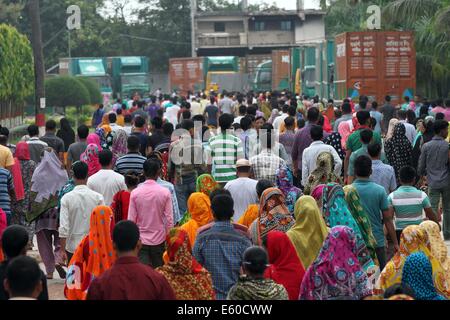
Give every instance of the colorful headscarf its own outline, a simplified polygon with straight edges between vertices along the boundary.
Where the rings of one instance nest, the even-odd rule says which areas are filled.
[[[127,146],[127,141],[128,137],[126,131],[119,129],[116,133],[113,140],[111,150],[113,154],[113,164],[115,164],[117,160],[118,159],[123,156],[127,154],[128,151]]]
[[[196,192],[201,192],[209,196],[211,192],[219,188],[219,185],[215,180],[210,174],[203,174],[198,177],[196,183]]]
[[[332,154],[329,152],[323,152],[318,155],[316,162],[316,168],[310,174],[306,183],[304,191],[305,195],[310,195],[313,190],[314,190],[316,186],[326,183],[335,182],[340,183],[341,181],[340,177],[336,176],[333,169],[334,161]]]
[[[169,258],[169,262],[165,265],[156,269],[159,272],[166,278],[174,291],[177,300],[215,300],[215,293],[213,289],[211,274],[199,264],[192,255],[191,246],[187,232],[179,228],[172,228],[167,237],[167,250]]]
[[[415,299],[418,300],[448,300],[441,295],[437,293],[433,281],[433,273],[432,266],[427,256],[423,252],[419,251],[412,254],[407,257],[402,271],[402,284],[410,287],[414,291]]]
[[[266,270],[264,274],[265,277],[273,280],[277,283],[282,285],[286,288],[290,300],[298,300],[300,286],[304,276],[305,270],[296,253],[295,248],[285,233],[278,231],[272,231],[267,234],[265,246],[268,252],[270,265]]]
[[[395,174],[396,174],[397,182],[400,182],[400,171],[402,167],[408,166],[412,164],[412,147],[411,143],[406,136],[406,129],[404,123],[398,123],[395,125],[394,132],[392,138],[386,140],[385,147],[385,153],[390,165],[394,168]]]
[[[80,160],[88,165],[88,175],[89,177],[101,170],[101,166],[99,160],[99,151],[100,151],[98,146],[94,144],[89,144],[86,149],[84,153],[81,154],[80,159]]]
[[[92,134],[89,134],[86,140],[87,145],[93,144],[97,146],[100,152],[101,150],[102,152],[101,140],[99,136],[95,133],[90,133]]]
[[[288,210],[284,203],[285,199],[283,193],[278,188],[268,188],[263,193],[260,199],[259,214],[258,219],[253,222],[250,228],[253,243],[256,245],[261,245],[263,240],[269,231],[278,230],[286,233],[294,224],[294,220]]]
[[[346,149],[346,143],[349,136],[351,135],[352,131],[351,120],[347,120],[349,121],[344,121],[339,124],[338,129],[338,133],[340,134],[341,138],[341,144],[343,149]]]
[[[311,196],[303,196],[296,202],[294,216],[295,214],[295,224],[287,233],[287,235],[293,244],[300,260],[304,268],[308,268],[316,258],[328,233],[327,228],[316,202]]]
[[[439,226],[435,221],[428,220],[421,223],[419,226],[425,230],[429,238],[431,249],[431,253],[441,264],[444,270],[450,284],[450,260],[448,256],[448,252],[447,247],[442,238]]]
[[[348,298],[358,300],[372,295],[372,290],[370,282],[366,274],[359,263],[356,235],[352,229],[346,226],[336,226],[331,229],[329,234],[324,243],[318,257],[308,269],[301,286],[299,300],[330,300],[342,298]]]
[[[445,272],[440,263],[431,253],[431,245],[427,234],[425,230],[419,226],[415,225],[412,225],[405,228],[401,233],[399,250],[394,256],[386,265],[380,276],[377,287],[383,291],[395,284],[401,283],[402,279],[402,270],[407,257],[413,253],[421,251],[428,257],[432,265],[434,284],[438,292],[448,298],[450,297],[450,293],[448,281],[447,281]]]
[[[293,175],[290,169],[284,166],[285,167],[280,168],[276,170],[276,179],[277,187],[282,191],[285,198],[285,203],[290,213],[293,214],[295,205],[297,199],[303,195],[300,189],[294,186],[293,181]]]
[[[366,272],[375,266],[358,225],[352,215],[345,200],[345,194],[341,186],[337,184],[328,184],[323,191],[323,204],[322,213],[327,224],[331,228],[341,225],[352,228],[356,236],[357,257],[361,265]]]
[[[30,153],[28,144],[27,143],[22,141],[23,142],[19,142],[16,146],[15,156],[18,160],[27,161],[31,159],[30,157]]]
[[[367,247],[374,262],[378,264],[377,256],[375,250],[377,246],[377,243],[373,233],[369,217],[362,206],[360,197],[358,192],[353,185],[348,185],[344,187],[345,199],[347,203],[351,213],[354,219],[358,225],[365,243]]]
[[[180,227],[180,229],[184,230],[188,235],[190,242],[190,244],[193,248],[196,238],[198,229],[203,226],[213,221],[213,216],[211,208],[211,202],[208,196],[200,192],[192,193],[187,202],[188,209],[191,219]]]
[[[258,218],[259,209],[259,205],[257,204],[250,204],[244,214],[241,216],[237,222],[237,223],[246,226],[248,229],[254,221]]]
[[[81,242],[78,246],[68,266],[67,276],[64,291],[65,295],[68,300],[85,300],[90,285],[93,279],[97,278],[112,266],[116,258],[113,247],[111,230],[114,228],[113,213],[110,207],[104,206],[98,206],[92,211],[90,219],[90,227],[89,234]]]

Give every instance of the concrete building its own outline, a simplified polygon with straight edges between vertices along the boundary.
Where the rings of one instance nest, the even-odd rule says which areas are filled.
[[[193,40],[192,56],[244,56],[250,54],[269,54],[272,50],[292,47],[300,44],[315,43],[325,40],[325,29],[324,20],[325,12],[312,9],[303,9],[303,0],[297,0],[297,10],[287,10],[260,12],[249,12],[246,0],[242,1],[242,10],[233,12],[228,11],[216,12],[197,12],[196,0],[191,0],[193,10],[192,14]]]

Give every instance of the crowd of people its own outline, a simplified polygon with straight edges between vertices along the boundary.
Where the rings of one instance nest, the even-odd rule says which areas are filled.
[[[0,297],[4,299],[48,299],[47,279],[53,279],[55,270],[65,280],[64,295],[69,300],[120,300],[125,299],[174,300],[358,300],[362,299],[421,300],[445,300],[450,298],[450,262],[444,240],[450,240],[450,153],[449,142],[450,100],[430,102],[416,95],[395,106],[388,95],[382,105],[363,95],[356,103],[348,98],[339,103],[278,92],[240,94],[223,92],[223,94],[158,95],[148,99],[118,100],[109,110],[101,105],[94,112],[90,128],[83,124],[74,131],[67,119],[61,118],[59,130],[54,120],[47,120],[43,136],[36,125],[29,125],[27,135],[16,145],[10,144],[8,128],[0,127],[0,230],[1,235]],[[44,274],[34,259],[25,256],[34,245],[34,236],[45,270]]]

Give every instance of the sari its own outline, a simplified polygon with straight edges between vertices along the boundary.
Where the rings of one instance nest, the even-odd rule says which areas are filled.
[[[295,222],[284,203],[285,199],[283,193],[278,188],[268,188],[261,194],[258,218],[251,224],[250,231],[253,243],[256,245],[261,245],[263,240],[270,231],[275,230],[286,232],[293,226]]]
[[[258,218],[259,209],[259,205],[257,204],[250,204],[244,214],[241,216],[237,222],[237,223],[246,226],[248,229],[254,221]]]
[[[343,188],[345,193],[345,199],[352,215],[354,219],[358,225],[365,243],[374,262],[378,264],[377,256],[375,250],[377,246],[377,243],[373,233],[369,217],[367,215],[362,206],[360,197],[356,189],[352,185],[348,185]]]
[[[448,256],[448,252],[447,247],[441,235],[440,229],[437,223],[433,221],[428,220],[421,223],[420,227],[425,230],[429,238],[431,249],[431,254],[438,260],[445,271],[447,278],[447,280],[450,284],[450,260]]]
[[[372,295],[372,290],[370,282],[366,274],[359,263],[357,256],[358,252],[356,236],[353,230],[346,226],[337,226],[332,228],[323,245],[318,257],[308,269],[301,285],[299,300],[325,300],[346,299],[359,300]]]
[[[322,213],[327,224],[331,228],[341,225],[349,227],[354,231],[356,239],[356,247],[357,257],[361,266],[366,272],[375,266],[358,225],[352,215],[345,200],[345,194],[343,188],[337,184],[328,184],[323,191],[323,196]],[[376,256],[375,252],[372,253]]]
[[[310,196],[302,196],[296,203],[294,215],[296,220],[295,224],[287,233],[287,235],[293,244],[297,254],[301,262],[306,270],[316,258],[322,246],[324,241],[328,234],[328,231],[322,216],[315,200]]]
[[[160,273],[166,278],[173,290],[177,300],[215,300],[215,292],[212,283],[212,279],[210,273],[199,264],[192,255],[192,251],[188,234],[187,232],[179,228],[172,228],[167,237],[167,249],[169,260],[167,264],[155,270]]]
[[[406,133],[405,125],[402,123],[397,123],[394,128],[394,132],[392,138],[386,140],[385,147],[385,153],[390,165],[393,167],[396,175],[397,183],[400,184],[400,171],[402,167],[408,166],[412,164],[412,146],[410,142],[405,135]]]
[[[219,185],[215,180],[210,174],[203,174],[198,177],[196,181],[196,192],[200,192],[205,194],[209,196],[211,192],[218,189]]]
[[[377,283],[377,287],[383,291],[395,284],[400,284],[402,280],[402,272],[404,264],[408,256],[416,252],[421,251],[428,257],[432,265],[433,278],[434,284],[438,292],[448,298],[450,297],[450,293],[449,286],[445,272],[440,263],[431,253],[431,247],[429,238],[425,230],[419,226],[415,225],[412,225],[405,228],[401,233],[399,251],[394,256],[386,265],[384,269],[381,273],[380,277]]]
[[[293,181],[293,175],[290,169],[283,167],[276,170],[276,179],[277,187],[282,191],[285,198],[285,204],[291,214],[293,214],[295,205],[297,199],[303,195],[300,189],[294,186]]]
[[[69,300],[85,300],[90,285],[94,279],[98,277],[111,267],[116,259],[116,255],[113,249],[112,236],[112,231],[114,227],[112,208],[105,206],[98,206],[93,211],[90,218],[90,228],[89,233],[81,242],[78,246],[68,266],[67,276],[64,291],[65,297]]]
[[[80,155],[80,160],[88,165],[88,175],[89,177],[101,170],[101,166],[99,160],[99,153],[101,149],[95,144],[89,144],[84,152]]]
[[[214,219],[211,207],[211,202],[208,196],[200,192],[192,193],[187,202],[188,211],[191,217],[190,220],[181,226],[180,229],[185,231],[187,233],[190,244],[192,248],[196,239],[197,233],[199,228],[213,221]]]
[[[313,170],[309,176],[307,181],[305,187],[304,191],[305,195],[310,195],[313,190],[319,185],[333,182],[340,183],[341,181],[340,177],[336,176],[333,169],[334,164],[334,160],[332,155],[328,152],[321,152],[318,156],[316,162],[316,169]]]
[[[118,129],[114,138],[112,144],[111,150],[113,154],[113,166],[119,158],[127,154],[128,152],[127,145],[127,141],[128,137],[126,132],[124,130],[120,129]]]
[[[402,284],[410,287],[414,292],[415,300],[448,300],[436,292],[436,288],[433,282],[433,272],[431,263],[427,256],[423,252],[419,251],[412,254],[407,257],[402,271]]]
[[[289,300],[297,300],[299,295],[300,286],[304,276],[305,270],[301,262],[296,253],[295,248],[285,233],[278,231],[272,231],[268,233],[265,245],[268,252],[270,266],[266,270],[264,274],[265,278],[271,279],[285,287],[289,296]]]

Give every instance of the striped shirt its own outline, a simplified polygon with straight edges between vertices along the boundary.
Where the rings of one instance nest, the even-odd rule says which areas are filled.
[[[393,207],[395,214],[395,224],[396,230],[402,230],[410,225],[419,225],[423,221],[424,217],[423,210],[431,207],[431,205],[428,196],[423,192],[412,186],[402,186],[388,196],[389,207]]]
[[[214,167],[213,174],[214,179],[218,182],[227,182],[236,179],[236,164],[237,160],[243,158],[243,147],[240,138],[230,134],[223,133],[209,139],[209,142],[213,167]]]
[[[9,191],[14,189],[13,179],[11,174],[7,169],[1,168],[0,169],[0,207],[7,215],[11,215],[11,208],[10,210],[11,201],[9,193]]]
[[[143,171],[143,165],[146,160],[146,158],[140,155],[140,154],[136,152],[132,152],[125,155],[123,156],[118,159],[115,166],[115,171],[123,175],[130,171],[134,171],[140,173],[144,172]]]

